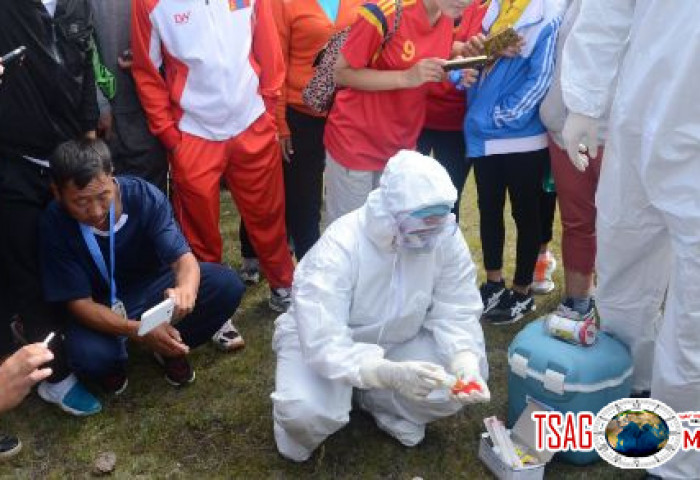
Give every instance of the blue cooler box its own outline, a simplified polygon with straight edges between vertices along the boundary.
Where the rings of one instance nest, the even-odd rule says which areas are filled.
[[[526,397],[531,397],[556,411],[565,412],[591,411],[595,415],[610,402],[629,396],[631,389],[632,363],[629,351],[621,342],[605,333],[599,332],[596,343],[588,347],[574,345],[549,336],[541,319],[529,324],[515,337],[508,349],[509,372],[508,377],[508,426],[512,427],[526,406]],[[582,465],[594,462],[599,458],[597,452],[575,452],[568,451],[559,453],[557,458],[570,463]]]

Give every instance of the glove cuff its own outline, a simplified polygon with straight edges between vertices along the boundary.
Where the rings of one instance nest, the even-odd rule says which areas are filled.
[[[365,389],[376,388],[386,388],[379,375],[379,370],[384,366],[393,362],[391,362],[383,358],[373,358],[363,362],[359,368],[359,377],[361,384],[359,388]]]
[[[451,372],[457,375],[468,373],[472,373],[481,376],[479,364],[479,356],[468,350],[457,352],[451,362]]]

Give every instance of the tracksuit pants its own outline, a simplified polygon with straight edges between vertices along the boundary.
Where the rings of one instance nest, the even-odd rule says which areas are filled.
[[[286,117],[290,130],[294,152],[291,156],[291,162],[283,162],[284,174],[286,224],[289,235],[294,245],[294,250],[297,260],[301,260],[306,253],[320,238],[320,228],[323,187],[323,176],[325,161],[325,148],[323,142],[323,135],[326,119],[309,115],[287,106]],[[247,258],[258,257],[248,238],[245,225],[241,223],[239,233],[242,257]]]
[[[284,189],[281,157],[278,144],[276,127],[272,116],[265,112],[245,131],[230,139],[222,141],[209,140],[183,132],[181,142],[175,149],[171,157],[174,213],[194,253],[201,262],[222,262],[222,241],[219,229],[220,203],[220,180],[222,175],[245,223],[252,244],[259,256],[261,268],[272,288],[291,286],[294,267],[286,241]]]

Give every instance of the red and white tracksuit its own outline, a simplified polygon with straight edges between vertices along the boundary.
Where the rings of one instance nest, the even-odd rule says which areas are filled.
[[[271,288],[291,286],[293,267],[286,240],[282,167],[274,116],[275,102],[285,78],[284,62],[275,25],[267,0],[133,0],[131,42],[133,53],[132,73],[152,131],[171,152],[171,166],[174,189],[173,201],[175,214],[196,256],[203,261],[221,262],[222,243],[219,231],[219,180],[223,176],[236,203]]]

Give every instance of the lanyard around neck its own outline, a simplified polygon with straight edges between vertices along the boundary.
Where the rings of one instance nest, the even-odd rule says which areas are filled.
[[[114,279],[115,265],[114,238],[115,234],[114,221],[115,211],[113,200],[110,205],[109,214],[109,252],[110,268],[108,272],[106,264],[103,256],[91,227],[87,225],[80,223],[80,227],[83,238],[90,253],[97,267],[105,281],[108,283],[110,290],[110,306],[116,305],[117,300],[116,283]]]

